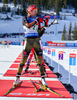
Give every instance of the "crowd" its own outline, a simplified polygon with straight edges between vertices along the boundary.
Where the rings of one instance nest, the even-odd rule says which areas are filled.
[[[0,41],[0,44],[5,45],[10,45],[11,43],[10,39],[9,41],[3,40],[5,41]]]
[[[26,35],[23,33],[0,33],[0,38],[15,38],[20,35],[22,36]],[[50,31],[48,32],[44,32],[44,34],[54,34],[54,31]],[[63,31],[57,31],[58,35],[59,34],[63,33]]]
[[[24,36],[24,33],[0,33],[0,38],[15,38],[20,35]]]

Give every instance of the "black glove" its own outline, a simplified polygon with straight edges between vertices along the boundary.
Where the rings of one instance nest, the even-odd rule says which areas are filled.
[[[37,17],[35,21],[38,23],[39,22],[39,18]]]
[[[50,20],[46,19],[43,19],[43,20],[45,24],[44,26],[47,27],[48,25],[48,21]]]

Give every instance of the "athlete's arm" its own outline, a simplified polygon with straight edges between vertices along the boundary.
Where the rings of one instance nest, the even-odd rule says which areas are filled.
[[[31,27],[33,26],[38,22],[34,21],[30,23],[25,23],[26,27],[30,28]]]
[[[27,21],[25,17],[24,16],[22,23],[24,25],[29,28],[35,25],[37,22],[36,20],[30,23]]]

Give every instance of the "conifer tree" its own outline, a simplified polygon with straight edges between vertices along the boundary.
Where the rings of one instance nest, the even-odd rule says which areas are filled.
[[[73,33],[72,31],[73,36],[72,34],[72,36],[74,40],[77,40],[77,26],[75,22]]]
[[[42,10],[42,6],[43,0],[40,0],[40,12]]]
[[[8,3],[8,0],[3,0],[3,3],[6,4]]]
[[[13,0],[14,5],[16,8],[17,4],[16,0]]]
[[[30,5],[33,5],[34,4],[34,0],[30,0]]]
[[[22,6],[23,10],[22,11],[22,15],[25,16],[26,14],[26,1],[28,0],[22,0]]]
[[[3,13],[6,12],[6,8],[5,4],[7,3],[7,0],[3,0],[3,4],[2,11]]]
[[[59,0],[55,0],[55,5],[54,9],[57,14],[59,14]]]
[[[71,34],[72,32],[71,27],[72,29],[72,23],[70,22],[69,30],[68,39],[69,40],[71,40]]]
[[[8,3],[11,3],[11,0],[8,0]]]
[[[64,27],[62,36],[62,40],[66,40],[66,25],[64,23]]]
[[[36,4],[36,5],[38,9],[38,13],[40,10],[40,0],[35,0],[37,1]]]
[[[50,12],[51,11],[52,5],[52,0],[47,0],[47,8]]]

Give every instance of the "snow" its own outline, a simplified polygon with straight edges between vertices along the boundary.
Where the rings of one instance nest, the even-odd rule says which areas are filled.
[[[0,33],[23,33],[24,31],[22,25],[22,16],[16,16],[15,14],[15,16],[11,18],[11,17],[10,15],[11,20],[6,20],[4,21],[5,20],[0,20]],[[6,15],[4,14],[0,14],[1,18],[2,18],[4,15],[6,19]]]

